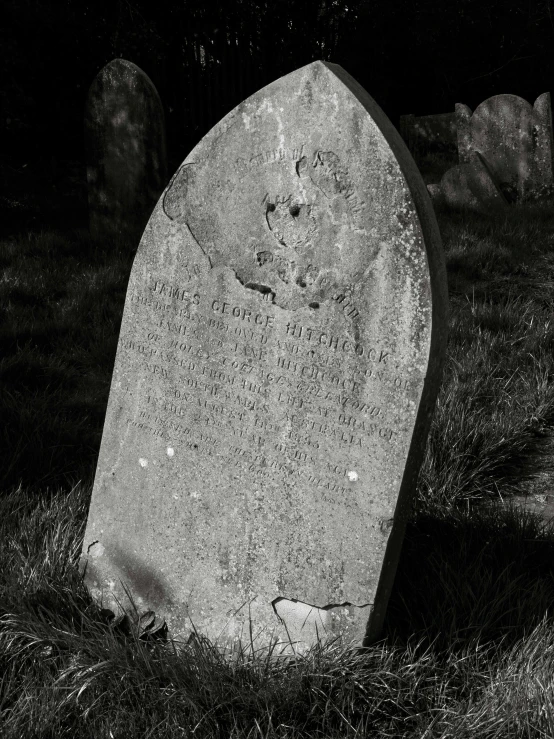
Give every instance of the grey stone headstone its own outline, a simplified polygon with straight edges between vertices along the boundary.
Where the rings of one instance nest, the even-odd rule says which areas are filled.
[[[164,113],[158,93],[150,78],[136,65],[124,59],[114,59],[101,70],[89,89],[85,114],[85,146],[86,150],[90,232],[95,239],[118,237],[138,241],[160,195],[167,184],[167,169]]]
[[[508,207],[508,203],[486,161],[479,152],[471,152],[468,162],[449,169],[442,177],[440,183],[426,186],[434,203],[448,206],[449,208],[471,210],[484,213],[501,210]]]
[[[381,630],[440,379],[445,346],[447,294],[440,235],[425,185],[398,133],[367,92],[339,66],[316,61],[270,84],[240,104],[211,130],[184,161],[157,204],[139,246],[130,278],[82,558],[90,591],[109,608],[129,608],[128,591],[139,610],[152,609],[167,619],[171,636],[185,640],[194,628],[220,644],[262,646],[277,638],[284,654],[336,635],[353,644],[374,640]]]
[[[550,93],[544,93],[538,97],[533,106],[517,95],[504,94],[491,97],[479,105],[473,113],[468,106],[461,104],[455,105],[457,128],[459,162],[468,163],[472,152],[478,152],[483,156],[500,187],[510,200],[527,200],[552,195],[553,183],[553,138]]]

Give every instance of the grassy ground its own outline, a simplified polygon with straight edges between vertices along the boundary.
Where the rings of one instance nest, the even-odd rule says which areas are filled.
[[[0,415],[3,420],[0,516],[0,735],[7,739],[63,737],[326,737],[472,737],[554,737],[554,531],[525,510],[482,505],[486,502],[529,492],[549,494],[554,476],[552,429],[554,421],[554,209],[513,207],[505,218],[439,214],[447,259],[451,304],[451,328],[447,365],[382,641],[363,654],[351,654],[332,644],[291,663],[239,654],[233,663],[225,662],[213,647],[201,640],[186,647],[152,639],[137,624],[113,623],[90,600],[76,569],[98,449],[132,254],[123,244],[94,245],[82,231],[18,233],[0,242],[0,382]]]

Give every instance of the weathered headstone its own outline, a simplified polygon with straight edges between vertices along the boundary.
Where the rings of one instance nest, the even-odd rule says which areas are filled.
[[[283,650],[300,649],[330,635],[361,644],[369,617],[368,640],[375,638],[381,628],[440,377],[446,330],[446,285],[440,236],[424,183],[398,133],[374,101],[340,66],[316,61],[272,83],[240,104],[207,134],[179,168],[156,207],[139,246],[129,284],[83,551],[86,580],[93,594],[111,608],[129,607],[128,592],[139,610],[151,609],[166,618],[173,638],[186,638],[193,627],[218,643],[262,646],[277,638]]]
[[[472,210],[479,212],[488,213],[501,210],[507,207],[508,203],[485,160],[478,152],[472,152],[468,162],[451,168],[444,174],[439,183],[427,186],[434,204],[446,205],[450,208]]]
[[[85,145],[86,149],[90,231],[93,237],[99,239],[116,236],[138,241],[160,195],[167,184],[167,169],[164,112],[159,96],[151,80],[139,67],[124,59],[115,59],[101,70],[89,88],[85,116]]]
[[[510,201],[532,199],[552,195],[553,181],[553,138],[550,93],[544,93],[538,97],[533,106],[523,99],[515,95],[504,94],[491,97],[479,105],[473,113],[468,106],[461,104],[455,105],[457,128],[459,162],[468,163],[471,152],[478,152],[484,157],[500,187]]]

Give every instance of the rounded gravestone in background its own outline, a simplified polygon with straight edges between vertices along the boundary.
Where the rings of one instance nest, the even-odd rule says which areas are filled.
[[[283,651],[302,649],[320,639],[339,636],[355,644],[375,637],[381,629],[440,379],[446,336],[446,281],[439,232],[425,185],[397,131],[369,95],[339,66],[316,61],[272,83],[243,102],[211,130],[185,160],[157,204],[139,246],[130,278],[83,551],[86,580],[93,594],[110,608],[129,607],[128,593],[139,610],[153,609],[167,620],[172,637],[186,639],[194,628],[218,643],[262,646],[277,638]]]
[[[86,150],[90,232],[93,237],[99,239],[120,236],[131,241],[138,241],[157,201],[167,182],[167,170],[164,114],[162,104],[156,89],[149,77],[136,65],[124,59],[114,59],[101,70],[89,89],[85,114],[85,146]]]
[[[550,93],[544,93],[538,97],[533,105],[517,95],[507,94],[496,95],[482,102],[473,113],[467,105],[457,104],[456,109],[460,162],[469,162],[471,153],[476,152],[482,155],[497,182],[509,201],[531,199],[551,195],[553,186],[553,131]]]

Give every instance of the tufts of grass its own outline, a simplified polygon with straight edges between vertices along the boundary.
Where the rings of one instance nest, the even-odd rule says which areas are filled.
[[[270,651],[253,654],[238,651],[231,660],[201,636],[188,644],[141,639],[134,630],[122,631],[91,602],[76,570],[91,486],[77,485],[68,491],[60,490],[38,498],[17,490],[2,499],[0,537],[7,545],[2,549],[0,627],[0,720],[5,738],[50,737],[237,737],[299,738],[318,737],[464,737],[547,736],[554,728],[551,704],[553,626],[545,610],[551,601],[552,536],[531,517],[522,519],[516,510],[444,521],[442,531],[433,524],[411,528],[391,607],[390,632],[381,643],[357,652],[329,643],[294,659],[273,659]]]
[[[491,671],[489,682],[480,695],[476,695],[465,720],[460,720],[459,727],[464,733],[459,736],[476,736],[471,732],[479,731],[482,735],[485,724],[490,725],[489,735],[495,737],[548,737],[554,734],[554,632],[546,621],[538,625],[526,639],[517,643],[498,660]]]
[[[4,319],[0,327],[0,379],[4,390],[0,403],[0,413],[5,421],[1,439],[4,457],[10,461],[0,473],[0,487],[11,490],[21,484],[42,490],[51,484],[91,476],[97,457],[125,296],[133,255],[127,245],[121,243],[95,244],[84,231],[24,234],[18,239],[8,239],[0,243],[0,262],[5,265],[0,280],[0,306]]]
[[[554,239],[554,217],[535,206],[513,207],[506,215],[488,218],[466,214],[443,215],[441,224],[446,256],[451,308],[449,343],[444,377],[436,407],[419,484],[418,507],[420,511],[446,510],[467,500],[502,496],[524,492],[533,476],[539,471],[552,474],[550,431],[554,418],[554,367],[552,307],[554,303],[554,265],[550,248]]]

